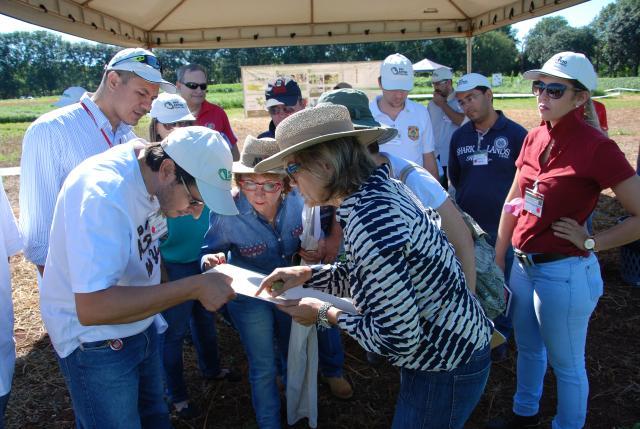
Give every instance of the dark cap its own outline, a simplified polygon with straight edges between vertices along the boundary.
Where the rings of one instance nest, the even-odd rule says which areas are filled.
[[[302,96],[301,91],[296,81],[295,81],[289,77],[279,77],[272,82],[269,82],[265,92],[266,102],[266,108],[278,105],[294,106]]]

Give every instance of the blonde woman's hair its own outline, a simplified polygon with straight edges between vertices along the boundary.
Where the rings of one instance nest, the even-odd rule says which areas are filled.
[[[607,132],[602,129],[593,101],[591,97],[591,93],[586,87],[576,80],[572,80],[573,86],[587,93],[589,97],[584,105],[584,118],[587,123],[607,136]]]

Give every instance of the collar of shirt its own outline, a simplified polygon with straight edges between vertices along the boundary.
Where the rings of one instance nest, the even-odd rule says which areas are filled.
[[[90,97],[88,92],[85,92],[80,100],[89,110],[92,114],[99,129],[103,130],[111,134],[112,136],[123,135],[131,131],[133,127],[123,122],[119,122],[117,129],[113,133],[111,124],[109,120],[94,101]],[[114,146],[118,142],[113,141]]]
[[[209,102],[206,100],[204,100],[202,104],[198,113],[198,117],[199,117],[210,111],[214,110],[215,109],[215,105],[214,104]]]
[[[580,141],[579,136],[580,130],[584,127],[585,123],[580,113],[579,109],[575,109],[568,113],[563,117],[560,120],[553,128],[549,122],[543,122],[549,135],[555,142],[555,146],[558,148],[562,145],[564,145],[571,141]]]
[[[342,227],[344,228],[347,219],[353,208],[363,196],[365,196],[368,192],[381,186],[384,182],[389,180],[391,176],[391,166],[385,163],[377,168],[371,175],[366,182],[362,184],[358,190],[346,198],[338,208],[336,211],[336,219],[340,222]]]

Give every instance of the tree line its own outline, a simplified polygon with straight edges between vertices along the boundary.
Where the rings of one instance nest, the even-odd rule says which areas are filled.
[[[474,71],[486,74],[497,72],[513,74],[539,66],[556,52],[570,50],[582,52],[591,58],[601,76],[637,76],[640,62],[640,0],[618,0],[604,8],[590,25],[580,28],[571,27],[563,17],[544,17],[528,34],[522,44],[516,39],[515,30],[508,26],[474,37],[472,46]],[[412,41],[259,48],[203,50],[154,50],[164,66],[166,79],[175,82],[175,72],[180,65],[193,62],[207,66],[211,83],[231,83],[240,81],[240,67],[246,65],[287,64],[379,60],[394,52],[403,53],[414,62],[426,57],[460,72],[466,70],[466,44],[463,38]],[[37,96],[60,94],[67,86],[77,85],[94,90],[98,85],[105,65],[119,47],[84,42],[72,43],[48,32],[17,32],[0,34],[0,98],[15,98],[28,95]]]

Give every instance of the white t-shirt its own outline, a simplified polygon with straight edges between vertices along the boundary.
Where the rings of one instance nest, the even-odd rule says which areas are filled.
[[[425,207],[430,207],[437,210],[446,200],[448,195],[440,184],[428,171],[414,163],[385,152],[380,152],[380,154],[388,159],[392,169],[391,174],[393,178],[400,180],[400,176],[405,168],[412,164],[415,167],[406,177],[403,183],[415,194]],[[386,143],[384,147],[386,150]]]
[[[157,212],[159,208],[158,200],[149,194],[144,183],[134,148],[135,141],[117,146],[103,153],[87,159],[71,172],[61,188],[54,213],[50,237],[50,246],[40,293],[40,300],[42,317],[56,351],[62,359],[72,353],[81,343],[128,337],[144,331],[153,321],[153,317],[130,323],[114,325],[82,326],[79,322],[75,305],[74,294],[95,292],[115,286],[148,286],[160,283],[160,257],[158,240],[152,240],[149,215]]]
[[[394,121],[385,113],[381,111],[378,105],[381,96],[377,96],[376,99],[370,102],[370,109],[375,120],[383,124],[398,130],[398,135],[392,140],[384,144],[384,151],[413,162],[423,167],[423,154],[429,153],[435,151],[433,132],[431,122],[427,108],[423,105],[408,99],[405,102],[405,107],[398,115]]]
[[[430,101],[427,107],[433,128],[435,143],[435,150],[440,162],[441,166],[448,166],[449,150],[452,133],[460,127],[452,122],[443,110],[432,101]],[[455,112],[464,113],[459,104],[454,91],[447,98],[447,103]]]
[[[10,270],[7,258],[19,252],[23,248],[22,238],[5,192],[0,179],[0,397],[8,394],[11,389],[11,383],[15,365],[15,344],[13,336],[13,312]]]

